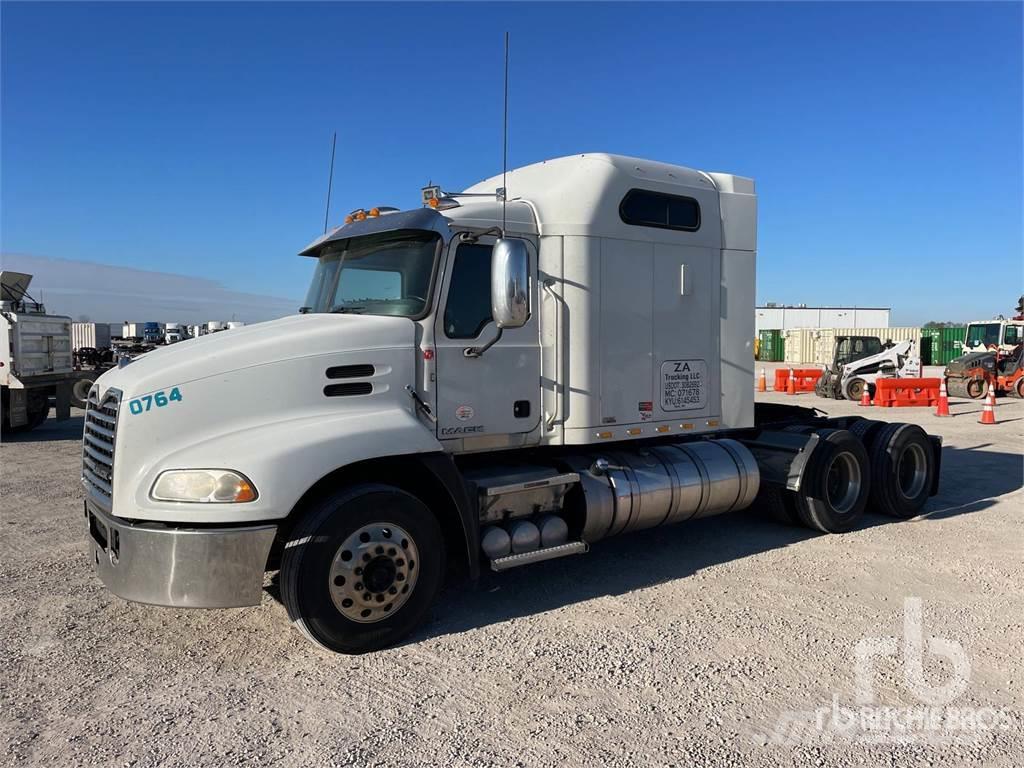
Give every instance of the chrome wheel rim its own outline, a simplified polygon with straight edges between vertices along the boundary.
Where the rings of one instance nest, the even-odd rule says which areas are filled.
[[[395,612],[405,604],[414,591],[419,571],[419,555],[414,541],[407,531],[396,525],[385,522],[374,522],[361,527],[348,536],[338,549],[332,561],[329,576],[329,589],[332,601],[339,612],[347,618],[357,623],[372,623],[380,621]]]
[[[901,454],[897,465],[897,479],[900,492],[906,499],[913,499],[918,497],[924,489],[927,473],[927,461],[922,446],[915,444],[909,444]]]
[[[835,456],[829,466],[826,476],[826,493],[829,504],[840,514],[848,513],[855,505],[860,495],[862,482],[860,465],[853,454],[844,451]]]

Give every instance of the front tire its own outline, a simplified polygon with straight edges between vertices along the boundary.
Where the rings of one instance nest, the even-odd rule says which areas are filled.
[[[82,378],[75,381],[72,387],[70,400],[71,406],[81,409],[86,409],[87,406],[88,396],[94,382],[90,379],[86,378]]]
[[[411,633],[427,613],[442,583],[445,546],[438,522],[428,507],[416,497],[390,485],[366,484],[335,492],[314,503],[291,533],[282,557],[280,581],[282,598],[291,620],[304,635],[324,648],[343,653],[362,653],[389,647]]]
[[[873,394],[871,391],[871,385],[867,383],[864,379],[858,378],[854,378],[847,383],[844,395],[846,399],[857,403],[861,400],[865,387],[869,389],[869,394]]]

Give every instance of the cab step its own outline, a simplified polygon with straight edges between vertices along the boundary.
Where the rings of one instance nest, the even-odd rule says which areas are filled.
[[[542,549],[497,558],[491,561],[492,570],[499,572],[556,558],[589,552],[589,545],[582,541],[576,541]]]

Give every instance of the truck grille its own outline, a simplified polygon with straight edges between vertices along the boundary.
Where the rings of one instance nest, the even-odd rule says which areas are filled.
[[[108,510],[112,507],[112,487],[116,429],[121,395],[120,391],[112,388],[107,390],[102,399],[99,399],[98,391],[95,386],[89,393],[84,424],[83,445],[83,482],[87,492],[92,499]]]

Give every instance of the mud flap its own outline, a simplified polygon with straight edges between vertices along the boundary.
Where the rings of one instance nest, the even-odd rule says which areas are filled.
[[[752,439],[741,439],[740,442],[749,449],[757,462],[762,484],[766,484],[783,487],[791,491],[800,491],[804,472],[813,452],[820,440],[819,435],[765,430]]]
[[[8,424],[11,428],[25,426],[28,422],[28,404],[27,390],[23,389],[9,389],[8,412],[7,418]]]
[[[56,384],[55,401],[55,420],[65,420],[70,418],[70,403],[72,386],[73,382],[69,381],[64,381]]]
[[[933,476],[930,492],[929,496],[934,496],[938,494],[940,481],[942,458],[942,436],[928,434],[927,436],[931,444],[933,453],[935,470]]]

